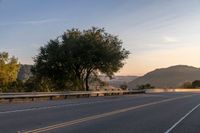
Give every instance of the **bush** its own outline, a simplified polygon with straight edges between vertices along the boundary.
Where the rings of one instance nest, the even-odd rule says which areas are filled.
[[[181,87],[186,88],[193,88],[192,82],[188,81],[186,83],[185,81]]]
[[[139,85],[138,84],[137,89],[151,89],[155,88],[155,87],[148,83],[143,85]]]
[[[200,88],[200,80],[196,80],[192,82],[192,87],[195,88]]]
[[[128,88],[127,84],[123,84],[119,86],[121,87],[120,88],[123,90],[127,90]]]
[[[185,82],[184,82],[182,86],[180,87],[187,88],[200,88],[200,80],[196,80],[192,82],[189,81]]]
[[[18,80],[2,85],[0,88],[0,92],[23,92],[24,90],[24,83],[22,81]]]
[[[46,79],[40,80],[37,79],[33,77],[29,79],[25,82],[24,89],[26,92],[31,92],[35,91],[42,92],[49,92],[54,91],[54,86],[51,82],[51,81]]]

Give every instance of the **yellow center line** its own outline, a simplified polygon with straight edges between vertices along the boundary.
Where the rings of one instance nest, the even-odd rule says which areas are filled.
[[[149,106],[158,104],[167,102],[176,100],[186,98],[191,97],[195,95],[199,95],[197,94],[194,94],[190,95],[184,96],[173,98],[167,99],[159,101],[149,103],[140,105],[127,108],[117,110],[105,113],[100,114],[87,117],[74,120],[61,123],[57,124],[44,127],[32,130],[22,132],[25,133],[39,133],[52,130],[55,129],[56,129],[69,126],[76,124],[78,124],[84,122],[93,120],[106,117],[109,116],[115,115],[121,113],[122,113],[133,110]]]

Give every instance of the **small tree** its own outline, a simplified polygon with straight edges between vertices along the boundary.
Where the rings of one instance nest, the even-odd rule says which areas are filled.
[[[6,52],[0,52],[0,89],[2,89],[2,91],[6,91],[7,89],[8,84],[12,83],[12,82],[16,81],[18,72],[19,70],[20,65],[19,64],[17,58],[13,57],[9,57],[9,54]]]
[[[192,87],[195,88],[199,88],[200,86],[200,80],[196,80],[192,82]]]

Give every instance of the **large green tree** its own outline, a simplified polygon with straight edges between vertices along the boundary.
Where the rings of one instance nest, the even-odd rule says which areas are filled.
[[[124,59],[128,58],[129,52],[122,47],[122,41],[116,36],[106,33],[104,29],[98,28],[93,27],[92,29],[86,30],[81,31],[77,29],[68,30],[61,36],[54,40],[50,40],[47,45],[40,48],[40,52],[35,58],[35,64],[33,68],[33,72],[35,76],[41,79],[46,79],[50,80],[59,86],[59,88],[66,88],[66,86],[72,87],[76,90],[89,90],[89,79],[93,76],[97,75],[99,73],[105,74],[110,77],[121,68],[124,64]]]
[[[20,65],[19,64],[17,58],[13,57],[9,57],[9,54],[6,52],[0,52],[0,87],[2,87],[9,84],[10,83],[11,83],[15,81],[16,81],[18,72],[19,70]]]

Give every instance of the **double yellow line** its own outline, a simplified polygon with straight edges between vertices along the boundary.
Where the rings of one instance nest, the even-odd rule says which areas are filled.
[[[109,112],[107,113],[100,114],[87,117],[83,118],[70,121],[61,123],[59,124],[52,125],[45,127],[32,130],[23,132],[17,132],[20,133],[40,133],[48,131],[55,129],[56,129],[69,126],[76,124],[77,124],[93,120],[106,117],[109,116],[115,115],[121,113],[122,113],[133,110],[149,106],[158,104],[167,102],[176,100],[185,98],[194,96],[195,95],[199,95],[197,94],[194,94],[190,95],[184,96],[173,98],[167,99],[159,101],[149,103],[136,106],[131,107],[118,110]]]

